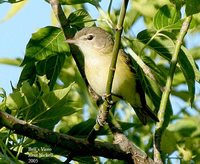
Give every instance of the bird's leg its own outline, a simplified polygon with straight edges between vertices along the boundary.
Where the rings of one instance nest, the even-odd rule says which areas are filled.
[[[104,104],[100,106],[98,115],[97,116],[97,120],[96,120],[99,125],[103,127],[106,123],[107,125],[107,119],[109,114],[109,110],[111,109],[114,103],[112,99],[112,94],[103,94],[102,99],[108,103],[102,103]],[[104,106],[106,106],[107,109],[110,109],[108,110],[104,110]]]
[[[108,94],[106,94],[106,93],[102,95],[102,99],[107,102],[107,104],[111,106],[111,108],[114,103],[112,99],[112,95],[114,95],[112,93]]]

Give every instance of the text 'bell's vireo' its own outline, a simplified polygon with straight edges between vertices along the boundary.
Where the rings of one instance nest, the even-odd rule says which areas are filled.
[[[110,34],[104,30],[98,27],[86,27],[76,33],[74,38],[66,40],[69,44],[73,44],[79,47],[79,48],[83,54],[84,58],[85,73],[88,81],[93,90],[100,96],[104,95],[106,92],[106,86],[110,64],[111,64],[112,54],[114,43]],[[149,117],[154,120],[159,121],[155,115],[146,104],[145,95],[139,80],[138,78],[137,80],[134,72],[129,65],[129,61],[128,57],[122,49],[120,49],[117,61],[115,73],[112,87],[112,91],[114,102],[118,96],[126,101],[131,104],[135,111],[137,115],[143,124],[147,124],[147,118]]]

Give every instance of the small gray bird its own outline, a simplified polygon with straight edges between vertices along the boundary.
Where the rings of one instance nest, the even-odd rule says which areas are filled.
[[[77,45],[82,52],[84,57],[85,72],[86,76],[89,83],[92,88],[97,94],[101,96],[106,93],[106,86],[109,69],[111,63],[113,47],[114,46],[114,42],[111,35],[107,32],[101,28],[97,27],[86,27],[76,33],[74,38],[67,40],[67,43]],[[145,95],[140,82],[136,77],[135,73],[130,66],[130,61],[127,54],[120,48],[117,61],[115,73],[111,92],[113,100],[116,101],[121,98],[127,102],[132,106],[136,113],[139,118],[144,125],[147,123],[148,117],[155,121],[158,121],[158,119],[154,113],[150,109],[146,104]]]

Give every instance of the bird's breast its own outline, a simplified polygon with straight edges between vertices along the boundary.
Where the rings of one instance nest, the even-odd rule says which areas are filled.
[[[96,57],[91,57],[85,58],[85,71],[87,79],[89,83],[94,90],[97,94],[102,95],[105,93],[106,89],[106,85],[108,73],[110,61],[111,61],[108,57],[104,56],[94,56]]]
[[[92,57],[91,54],[89,57],[85,57],[85,71],[87,79],[89,83],[95,92],[101,96],[106,93],[106,86],[108,77],[108,73],[111,61],[112,56],[110,55],[96,55]],[[112,88],[112,93],[113,93],[122,97],[127,100],[130,98],[132,102],[133,98],[134,99],[133,94],[135,91],[135,78],[133,73],[131,72],[129,67],[125,62],[121,56],[119,56],[117,61],[116,70],[114,77]]]

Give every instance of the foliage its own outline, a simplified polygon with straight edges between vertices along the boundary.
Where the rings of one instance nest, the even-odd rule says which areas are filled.
[[[86,138],[95,123],[97,111],[96,105],[89,95],[85,84],[72,58],[70,48],[65,42],[63,33],[60,28],[52,26],[41,27],[37,32],[33,33],[26,47],[26,52],[21,65],[23,69],[19,78],[18,85],[13,88],[13,92],[7,95],[3,89],[0,90],[1,101],[0,110],[10,113],[16,117],[35,125],[81,138]],[[172,57],[174,53],[178,35],[186,16],[193,15],[193,19],[188,33],[191,40],[194,34],[200,33],[200,3],[196,0],[134,0],[130,0],[129,7],[126,16],[124,26],[124,31],[122,39],[122,45],[124,48],[129,47],[135,52],[152,71],[155,81],[145,75],[145,69],[139,66],[138,61],[132,61],[135,67],[146,92],[146,98],[150,107],[157,112],[159,108],[161,97],[168,75]],[[166,161],[173,163],[173,159],[169,159],[178,153],[177,159],[183,162],[196,162],[200,161],[200,130],[199,126],[200,120],[200,107],[198,102],[200,99],[200,93],[198,87],[200,80],[200,73],[198,66],[200,61],[199,46],[188,49],[187,44],[188,40],[184,40],[183,44],[179,52],[178,61],[174,74],[173,83],[171,87],[171,96],[168,102],[165,118],[167,127],[162,136],[161,149]],[[100,7],[101,3],[97,0],[86,0],[82,1],[68,0],[62,0],[61,2],[68,20],[68,24],[65,30],[69,31],[69,35],[74,35],[74,31],[79,30],[86,26],[91,26],[96,24],[113,34],[112,27],[116,24],[119,14],[119,8],[112,8],[112,0],[110,0],[109,8],[105,11]],[[7,161],[15,162],[19,160],[23,161],[23,154],[33,155],[29,148],[39,148],[42,153],[47,152],[48,156],[42,159],[45,161],[54,160],[59,163],[60,161],[56,154],[63,156],[61,150],[55,153],[49,145],[15,134],[14,132],[2,127],[0,133],[0,163]],[[115,117],[118,121],[127,137],[152,157],[153,152],[152,135],[155,126],[152,122],[143,127],[128,105],[121,100],[117,105],[115,112]],[[98,140],[112,141],[109,130],[106,126],[99,134]],[[92,18],[87,11],[86,3],[97,8],[96,12],[100,14],[98,19]],[[136,36],[131,35],[137,22],[143,20],[146,29],[140,31]],[[94,163],[100,160],[99,158],[87,157],[78,157],[73,159],[82,163],[89,162]],[[10,59],[0,60],[1,63],[8,64]],[[14,3],[19,1],[0,1],[0,4],[5,2]],[[107,163],[113,163],[117,161],[108,159]],[[41,150],[41,148],[50,148],[45,151]],[[13,59],[13,63],[19,61],[18,59]],[[107,1],[102,1],[102,3],[107,3]]]

